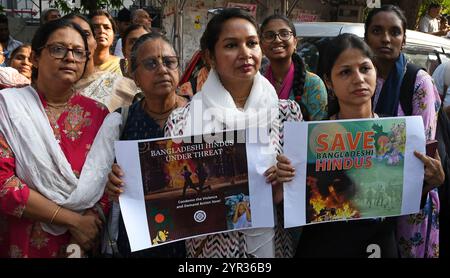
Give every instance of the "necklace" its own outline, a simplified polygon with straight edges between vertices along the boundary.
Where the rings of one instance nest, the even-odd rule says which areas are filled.
[[[47,106],[52,108],[57,109],[65,108],[67,106],[68,102],[63,103],[59,104],[55,104],[47,102]]]
[[[165,121],[173,110],[177,108],[178,108],[178,103],[179,102],[175,101],[175,104],[169,109],[165,111],[161,112],[156,112],[151,110],[147,108],[147,104],[146,106],[144,102],[144,110],[150,115],[153,120],[158,121]]]
[[[162,112],[158,112],[150,110],[146,104],[145,109],[145,110],[150,113],[158,115],[163,115],[172,111],[178,107],[178,103],[179,102],[175,101],[174,105],[170,108],[167,110]]]

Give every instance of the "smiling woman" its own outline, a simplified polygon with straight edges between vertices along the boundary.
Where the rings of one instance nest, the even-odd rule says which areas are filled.
[[[265,19],[261,26],[261,38],[262,42],[261,46],[264,53],[271,63],[263,71],[265,76],[272,84],[275,88],[280,99],[288,99],[295,100],[300,106],[305,120],[321,120],[327,117],[327,92],[323,81],[316,75],[306,70],[305,64],[301,57],[295,52],[298,40],[295,28],[291,21],[283,15],[272,15]]]
[[[66,257],[65,248],[71,243],[77,243],[85,252],[93,247],[102,223],[92,209],[100,200],[104,191],[104,183],[94,184],[92,176],[95,172],[96,178],[104,179],[106,174],[85,166],[85,161],[89,160],[88,153],[97,158],[102,157],[93,141],[108,111],[104,106],[75,92],[72,87],[82,77],[88,58],[88,48],[85,34],[79,26],[65,20],[55,20],[40,27],[32,40],[32,62],[35,70],[33,85],[18,89],[3,89],[0,94],[0,189],[0,216],[4,229],[0,229],[0,257]],[[102,198],[103,209],[107,209],[107,200]],[[17,116],[11,121],[11,114]]]
[[[31,59],[30,61],[31,49],[31,45],[27,44],[20,46],[14,50],[11,54],[9,64],[12,67],[16,69],[23,75],[30,80],[31,80],[32,68]]]

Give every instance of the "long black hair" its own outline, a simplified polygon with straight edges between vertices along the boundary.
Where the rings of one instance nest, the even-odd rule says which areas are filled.
[[[294,51],[291,57],[294,65],[294,78],[292,88],[294,95],[295,100],[300,106],[303,117],[307,120],[310,120],[310,115],[305,105],[301,101],[302,97],[304,93],[304,87],[306,80],[306,67],[304,62],[302,58]],[[270,21],[275,20],[281,20],[285,22],[289,27],[290,31],[292,31],[294,37],[297,36],[295,27],[293,23],[285,16],[280,14],[274,14],[264,19],[263,23],[261,24],[260,31],[260,36],[262,39],[262,34]]]
[[[344,33],[339,35],[330,41],[324,53],[323,65],[324,73],[324,79],[331,83],[331,72],[337,59],[345,50],[350,49],[357,49],[361,51],[363,55],[373,60],[374,56],[372,51],[370,47],[361,39],[357,36],[353,34],[348,33]],[[339,105],[336,97],[333,93],[329,96],[328,109],[328,115],[331,116],[339,112]]]

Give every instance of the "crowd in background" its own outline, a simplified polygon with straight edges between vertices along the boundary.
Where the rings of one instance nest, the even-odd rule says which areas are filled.
[[[433,77],[421,68],[414,72],[414,85],[411,89],[411,112],[402,107],[399,98],[403,80],[410,65],[402,51],[406,38],[406,19],[399,7],[387,5],[370,11],[366,19],[364,40],[352,34],[342,34],[333,39],[323,58],[324,77],[310,72],[296,49],[299,38],[291,21],[283,15],[271,15],[259,25],[251,15],[239,9],[224,9],[217,12],[208,23],[200,41],[200,45],[204,67],[194,83],[180,84],[180,61],[172,43],[158,30],[152,29],[152,19],[145,10],[121,10],[115,21],[107,11],[98,10],[87,17],[79,14],[60,15],[58,10],[52,9],[43,14],[41,26],[34,35],[31,45],[18,42],[9,35],[7,18],[0,15],[0,40],[1,44],[0,93],[0,257],[67,257],[66,247],[73,242],[82,247],[82,256],[136,257],[367,257],[366,247],[374,242],[381,247],[382,257],[439,257],[439,221],[440,199],[437,188],[444,183],[445,176],[439,155],[414,154],[423,162],[425,171],[421,210],[415,215],[313,225],[298,229],[284,229],[282,222],[283,183],[291,181],[297,174],[290,162],[289,155],[283,153],[285,121],[296,121],[354,119],[418,115],[423,118],[425,139],[432,140],[436,135],[438,113],[450,84],[448,64],[437,68]],[[261,178],[261,186],[272,186],[277,223],[274,228],[247,229],[193,238],[137,252],[131,252],[129,240],[116,198],[127,188],[122,179],[123,173],[119,165],[114,163],[114,141],[147,139],[174,136],[186,136],[232,129],[242,122],[263,128],[271,136],[272,164]],[[436,25],[441,6],[431,6],[419,25],[421,31],[444,37],[450,30],[446,22]],[[215,109],[222,112],[207,120],[197,113],[195,103],[201,103],[201,109]],[[350,180],[342,181],[344,187],[352,187]],[[276,116],[267,112],[274,109],[278,112]]]

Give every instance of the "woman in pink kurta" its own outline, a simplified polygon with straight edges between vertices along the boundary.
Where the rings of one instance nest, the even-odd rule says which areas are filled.
[[[92,191],[87,190],[79,180],[80,176],[84,176],[84,166],[95,138],[108,112],[106,107],[72,90],[72,85],[81,78],[88,55],[86,38],[82,29],[65,20],[57,20],[40,27],[33,39],[32,47],[35,57],[33,64],[38,70],[33,85],[18,89],[9,89],[0,91],[0,257],[67,257],[66,247],[71,243],[76,243],[85,251],[93,248],[102,224],[93,205],[98,203],[105,213],[107,208],[107,199],[102,198],[103,190],[102,185]],[[95,192],[95,197],[87,196],[90,192]],[[72,194],[77,193],[79,198]]]
[[[27,185],[16,176],[14,154],[2,134],[0,134],[0,257],[54,257],[63,255],[70,240],[70,233],[66,233],[60,236],[54,236],[43,231],[39,222],[21,217],[26,206],[30,190]],[[87,155],[99,128],[108,112],[107,108],[91,99],[76,93],[70,98],[67,106],[58,119],[54,119],[47,111],[47,102],[39,95],[56,139],[70,164],[75,175],[79,176]],[[106,200],[102,198],[102,207],[106,208]]]
[[[405,116],[400,101],[400,92],[402,83],[405,77],[408,61],[402,51],[406,38],[406,18],[398,7],[390,5],[385,5],[380,8],[372,10],[367,17],[365,25],[365,40],[375,53],[378,79],[374,100],[374,109],[378,114],[386,116]],[[423,194],[422,198],[426,201],[424,207],[416,214],[399,217],[397,223],[397,238],[400,257],[439,257],[439,229],[438,224],[439,202],[437,188]],[[415,115],[422,116],[426,140],[434,139],[436,133],[437,117],[441,103],[439,95],[431,77],[427,72],[420,70],[416,74],[412,98],[412,110],[408,116]],[[429,186],[435,186],[440,182],[429,182],[425,177],[425,183]]]

